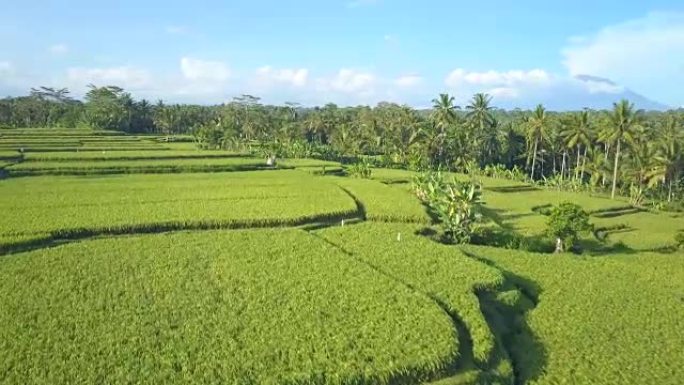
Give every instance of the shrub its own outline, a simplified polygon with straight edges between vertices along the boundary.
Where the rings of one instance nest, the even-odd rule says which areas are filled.
[[[437,217],[444,231],[444,235],[449,242],[456,243],[469,243],[474,231],[474,226],[482,217],[479,211],[481,200],[481,189],[478,184],[471,182],[461,182],[453,178],[449,181],[439,172],[430,172],[414,178],[414,191],[420,200],[426,203]]]
[[[352,177],[368,179],[371,177],[371,166],[369,161],[365,159],[362,159],[348,168],[347,171],[348,175],[352,176]]]
[[[634,206],[638,207],[642,207],[646,200],[646,192],[643,186],[637,185],[631,185],[629,191],[630,203]]]
[[[675,243],[678,249],[684,249],[684,231],[680,232],[675,235]]]
[[[593,227],[589,222],[589,215],[579,206],[575,204],[566,202],[559,205],[551,210],[551,214],[547,223],[548,227],[547,231],[549,235],[556,237],[556,252],[561,252],[571,249],[578,238],[580,234],[591,231]]]

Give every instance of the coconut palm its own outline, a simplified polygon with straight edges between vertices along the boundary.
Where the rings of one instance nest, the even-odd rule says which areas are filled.
[[[577,153],[576,156],[575,179],[583,180],[584,168],[583,166],[580,174],[580,160],[582,157],[580,153],[583,145],[584,147],[584,158],[586,162],[587,151],[591,141],[591,136],[592,124],[590,120],[589,111],[585,109],[584,111],[574,114],[570,120],[569,124],[565,125],[562,134],[566,142],[567,148],[576,148]]]
[[[437,146],[438,152],[438,158],[441,162],[444,158],[444,145],[449,127],[457,122],[457,116],[456,111],[458,108],[454,103],[454,97],[442,92],[439,97],[432,100],[433,104],[433,110],[431,116],[431,120],[436,130],[435,134],[432,139],[435,146]]]
[[[391,125],[392,135],[390,139],[393,152],[397,155],[402,163],[406,161],[408,155],[412,147],[416,145],[422,138],[423,132],[420,122],[414,111],[408,107],[401,107],[395,123]]]
[[[548,132],[550,124],[550,119],[546,112],[546,110],[542,104],[539,104],[527,121],[527,134],[528,150],[532,150],[531,157],[532,155],[532,166],[530,174],[530,178],[533,179],[536,166],[537,155],[539,151],[539,147],[548,136]]]
[[[665,134],[656,146],[656,155],[653,159],[653,166],[647,175],[649,182],[649,186],[652,187],[662,182],[663,185],[667,185],[667,198],[668,202],[672,201],[674,184],[678,182],[684,170],[684,139],[681,138],[683,134],[677,133],[674,129],[669,132],[665,131]]]
[[[501,149],[500,157],[506,166],[510,168],[513,167],[518,157],[523,151],[525,140],[524,136],[518,133],[515,128],[513,122],[505,123],[499,132]]]
[[[611,198],[614,199],[617,185],[618,170],[623,142],[631,140],[633,131],[642,120],[643,112],[640,110],[635,110],[634,105],[624,98],[621,101],[613,104],[613,111],[608,116],[610,124],[607,138],[611,143],[615,143],[615,150],[613,170],[613,176],[611,194]]]
[[[493,116],[490,112],[495,108],[489,105],[492,99],[488,94],[476,93],[472,98],[469,104],[465,107],[468,112],[466,114],[466,119],[474,126],[482,130],[483,130],[485,126],[493,122]]]
[[[488,94],[478,93],[473,96],[470,102],[466,107],[466,120],[471,129],[475,131],[475,136],[480,154],[480,164],[483,165],[490,161],[494,161],[495,155],[499,151],[498,135],[499,127],[496,127],[494,118],[491,111],[495,108],[489,105],[492,99]],[[467,136],[466,140],[471,139]]]
[[[478,144],[481,160],[480,165],[483,166],[489,163],[498,163],[501,152],[501,148],[500,135],[503,130],[500,122],[493,118],[492,118],[491,122],[479,133]]]
[[[465,107],[468,112],[466,114],[466,120],[471,129],[475,130],[476,137],[482,134],[485,130],[492,125],[494,118],[491,112],[494,108],[490,104],[492,98],[488,94],[476,93],[472,98],[469,104]]]
[[[606,182],[611,172],[611,166],[600,149],[597,149],[589,154],[588,162],[586,165],[586,171],[590,174],[590,179],[589,181],[591,186],[598,186],[605,187]]]
[[[458,108],[454,103],[454,97],[442,92],[439,97],[432,100],[433,106],[433,110],[431,115],[431,119],[435,125],[437,127],[441,130],[445,130],[449,125],[454,123],[457,119],[456,111]]]

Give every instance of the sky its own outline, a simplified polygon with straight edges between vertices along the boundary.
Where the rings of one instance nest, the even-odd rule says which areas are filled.
[[[671,107],[684,106],[684,4],[681,0],[619,1],[454,1],[366,0],[312,1],[174,1],[146,0],[92,1],[0,0],[0,95],[22,95],[35,86],[68,87],[77,98],[86,92],[88,84],[121,86],[138,98],[207,104],[226,102],[242,92],[258,96],[266,103],[298,102],[308,106],[332,102],[342,105],[373,104],[385,100],[424,108],[441,91],[454,95],[458,104],[466,103],[475,91],[492,94],[495,106],[527,108],[541,102],[550,104],[557,109],[572,108],[580,100],[615,100],[629,91]]]

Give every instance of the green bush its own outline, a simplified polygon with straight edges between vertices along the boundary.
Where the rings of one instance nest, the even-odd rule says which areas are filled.
[[[684,231],[680,232],[675,235],[675,243],[678,249],[684,249]]]
[[[475,224],[481,220],[480,208],[481,202],[481,190],[480,186],[470,181],[459,181],[455,178],[447,179],[439,172],[430,172],[417,176],[414,180],[414,190],[419,199],[426,203],[437,217],[443,229],[446,240],[453,243],[469,243],[473,235]]]
[[[349,176],[357,178],[370,179],[372,171],[371,170],[371,165],[369,161],[365,159],[362,159],[351,166],[347,168],[347,173]]]
[[[591,231],[593,227],[589,222],[589,215],[579,206],[575,204],[566,202],[559,205],[551,209],[551,212],[547,223],[548,227],[547,231],[549,235],[556,237],[556,252],[562,252],[566,250],[572,249],[580,234],[586,233]]]

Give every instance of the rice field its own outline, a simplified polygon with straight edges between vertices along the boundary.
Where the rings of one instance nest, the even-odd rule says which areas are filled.
[[[27,129],[0,130],[0,384],[60,383],[384,384],[674,384],[684,383],[684,310],[684,253],[673,249],[674,234],[684,229],[682,215],[636,209],[623,200],[545,189],[507,180],[482,178],[485,226],[527,237],[543,237],[546,224],[543,208],[568,200],[588,210],[595,231],[581,240],[590,248],[583,255],[545,254],[486,246],[460,246],[437,243],[435,220],[411,191],[414,172],[373,168],[370,180],[340,176],[341,164],[317,159],[281,159],[276,167],[265,167],[265,160],[234,152],[198,150],[189,138],[167,143],[163,137],[126,135],[113,131]]]

